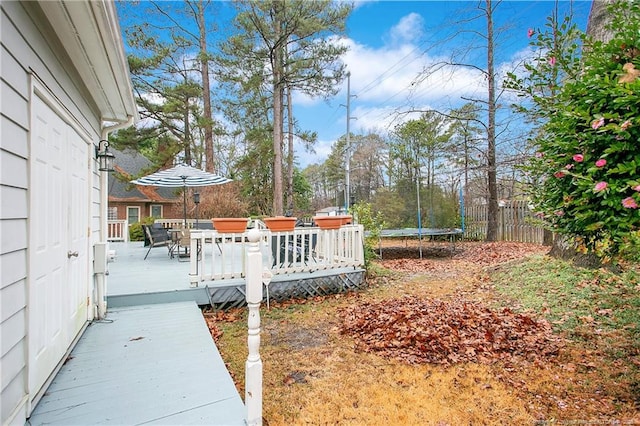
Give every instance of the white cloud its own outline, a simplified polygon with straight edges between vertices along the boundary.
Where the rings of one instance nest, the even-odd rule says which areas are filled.
[[[401,44],[417,40],[423,36],[424,20],[421,15],[414,13],[410,13],[410,14],[402,18],[399,23],[392,27],[389,32],[390,40],[390,44]]]
[[[472,68],[446,66],[446,58],[426,55],[416,44],[405,44],[395,47],[384,46],[376,49],[349,41],[350,49],[345,56],[345,60],[351,73],[351,93],[356,96],[351,100],[354,107],[366,108],[368,110],[378,110],[375,114],[370,113],[366,115],[375,117],[377,122],[386,110],[390,115],[399,108],[406,108],[411,105],[429,105],[448,108],[457,107],[461,97],[480,97],[486,84],[481,72]],[[346,83],[338,97],[346,100]]]

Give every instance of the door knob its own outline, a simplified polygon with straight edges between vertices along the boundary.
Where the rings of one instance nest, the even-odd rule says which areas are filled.
[[[69,258],[74,257],[78,257],[79,254],[78,251],[72,252],[73,251],[68,251],[67,256]]]

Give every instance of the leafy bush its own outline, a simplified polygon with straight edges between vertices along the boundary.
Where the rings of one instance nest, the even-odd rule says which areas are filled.
[[[144,233],[142,225],[149,225],[154,223],[155,217],[147,217],[142,219],[142,221],[129,225],[129,241],[144,241]]]
[[[608,7],[612,17],[611,28],[615,28],[612,40],[605,43],[591,40],[566,23],[556,27],[552,20],[546,33],[529,30],[530,36],[536,34],[531,43],[539,49],[540,56],[527,66],[528,76],[522,79],[510,74],[508,84],[533,100],[535,106],[527,113],[542,124],[534,141],[538,153],[530,161],[528,170],[534,182],[532,196],[536,210],[553,231],[573,237],[578,249],[584,252],[593,252],[606,261],[619,254],[632,253],[638,242],[637,234],[640,224],[640,178],[638,174],[640,166],[640,79],[640,36],[640,4],[633,2],[616,2]],[[579,40],[584,47],[580,58]]]
[[[376,247],[379,241],[380,235],[382,230],[386,225],[381,212],[374,213],[372,210],[372,205],[369,203],[360,202],[352,206],[350,210],[357,222],[362,225],[367,233],[364,243],[365,267],[368,270],[371,263],[371,260],[377,257],[376,252]]]
[[[199,217],[208,219],[216,217],[248,217],[248,205],[243,199],[240,193],[240,187],[237,182],[233,182],[222,185],[217,185],[193,189],[192,192],[197,190],[200,194]],[[187,202],[188,208],[193,205],[190,198]]]

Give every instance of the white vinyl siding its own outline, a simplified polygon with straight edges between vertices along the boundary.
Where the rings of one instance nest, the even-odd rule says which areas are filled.
[[[0,197],[2,201],[0,209],[0,317],[0,375],[0,424],[24,424],[30,409],[27,379],[27,289],[29,278],[27,269],[29,174],[29,148],[31,81],[35,74],[86,132],[97,141],[100,137],[100,115],[93,104],[87,103],[88,94],[76,70],[70,67],[68,58],[36,2],[1,1],[0,6],[0,61],[2,65],[0,72]],[[94,173],[91,178],[94,189],[89,192],[93,202],[91,209],[91,246],[99,235],[99,216],[100,207],[98,174]],[[89,256],[94,256],[89,249]]]
[[[26,355],[27,351],[26,328],[26,288],[27,268],[26,264],[27,232],[27,214],[28,182],[26,178],[28,147],[28,122],[26,114],[28,110],[28,77],[5,46],[5,29],[9,24],[3,10],[0,17],[2,33],[1,57],[2,69],[0,84],[0,127],[1,131],[0,148],[0,235],[2,235],[0,250],[0,362],[2,366],[0,373],[0,411],[1,415],[0,424],[5,424],[9,420],[20,421],[26,410]]]

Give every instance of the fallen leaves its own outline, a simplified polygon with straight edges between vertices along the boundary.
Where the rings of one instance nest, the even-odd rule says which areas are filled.
[[[339,310],[343,321],[340,332],[354,337],[356,350],[375,353],[411,364],[428,363],[448,365],[465,362],[492,363],[499,360],[525,359],[531,361],[540,361],[558,354],[559,340],[552,333],[550,324],[543,320],[537,320],[527,315],[516,313],[507,308],[500,311],[493,311],[477,303],[462,300],[446,301],[405,297],[374,303],[366,303]]]
[[[404,248],[390,247],[384,248],[382,258],[379,262],[386,268],[398,271],[415,272],[421,272],[454,273],[458,272],[461,266],[468,268],[473,266],[480,267],[492,266],[523,258],[529,255],[546,253],[550,248],[535,244],[511,242],[474,243],[474,242],[457,243],[454,250],[447,250],[446,256],[432,256],[434,250],[442,251],[442,244],[434,249],[432,243],[423,243],[423,258],[417,259],[419,251],[414,241],[412,246]],[[398,252],[402,253],[403,258],[394,258]]]
[[[221,310],[217,312],[204,312],[203,315],[204,318],[211,335],[215,342],[218,342],[221,337],[222,337],[223,333],[219,327],[218,327],[217,323],[224,314]]]
[[[463,260],[469,263],[485,266],[500,264],[515,260],[524,258],[530,255],[546,253],[549,251],[549,247],[542,246],[538,244],[523,243],[515,242],[489,242],[487,243],[466,243],[461,245],[461,250],[456,250],[453,257],[456,260]]]

